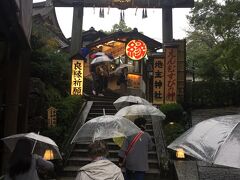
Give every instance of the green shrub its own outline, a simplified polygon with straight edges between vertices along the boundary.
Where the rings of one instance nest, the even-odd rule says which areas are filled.
[[[163,122],[164,125],[169,124],[171,122],[177,122],[183,125],[185,124],[184,117],[184,111],[183,107],[179,104],[164,104],[160,106],[160,110],[166,115],[166,119]]]
[[[191,96],[192,101],[191,103],[192,107],[199,108],[204,108],[221,107],[235,105],[240,105],[240,81],[220,81],[212,82],[206,81],[202,81],[200,82],[196,82],[192,83],[192,86],[186,86],[188,87],[192,87],[192,92]]]
[[[65,137],[60,135],[63,134],[64,131],[62,127],[58,126],[56,127],[48,128],[48,129],[41,132],[42,135],[49,137],[54,140],[59,147],[61,147],[62,142],[63,142]]]
[[[48,128],[49,129],[43,131],[42,134],[47,136],[55,140],[59,147],[62,147],[63,144],[66,139],[67,138],[68,138],[71,132],[69,132],[73,122],[77,115],[82,105],[83,101],[82,97],[76,96],[69,96],[67,97],[62,99],[53,105],[57,110],[57,125],[56,127]]]
[[[184,128],[181,124],[174,122],[175,123],[170,123],[164,126],[163,130],[164,130],[165,137],[167,145],[169,144],[173,141],[178,137],[185,131]]]

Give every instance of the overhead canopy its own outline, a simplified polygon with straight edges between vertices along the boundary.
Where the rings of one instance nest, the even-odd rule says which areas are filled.
[[[107,51],[111,51],[116,57],[117,55],[117,53],[121,53],[122,50],[125,51],[125,44],[130,40],[135,39],[139,39],[143,41],[147,44],[148,49],[152,51],[155,51],[162,48],[162,43],[161,43],[138,32],[137,29],[132,30],[134,31],[127,32],[119,31],[111,34],[105,37],[104,37],[100,40],[87,45],[87,48],[94,50],[101,48],[101,51],[103,51],[107,53],[110,53]]]
[[[194,0],[53,0],[54,6],[59,7],[71,7],[75,6],[94,7],[107,7],[123,9],[132,8],[160,8],[167,7],[178,8],[176,7],[182,8],[193,7],[194,3]]]

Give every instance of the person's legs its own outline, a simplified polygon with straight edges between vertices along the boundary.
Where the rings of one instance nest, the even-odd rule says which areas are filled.
[[[124,180],[134,180],[133,177],[134,177],[134,173],[131,171],[127,169],[126,168],[126,172],[124,174]]]
[[[93,95],[97,95],[97,75],[93,73],[92,76],[92,91]]]
[[[144,180],[145,172],[143,171],[135,171],[134,175],[134,177],[135,175],[134,180]]]
[[[104,87],[103,88],[104,92],[107,88],[108,86],[108,77],[104,77],[103,80],[104,81],[103,84]]]
[[[103,91],[103,77],[101,76],[99,76],[98,87],[98,96],[103,96],[103,93],[102,95]]]

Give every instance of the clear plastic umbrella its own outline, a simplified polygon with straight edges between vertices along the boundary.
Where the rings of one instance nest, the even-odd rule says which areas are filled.
[[[99,56],[93,59],[91,63],[91,64],[95,64],[105,62],[110,62],[113,60],[106,55],[101,55],[103,56]]]
[[[46,150],[51,150],[51,151],[53,154],[53,159],[62,159],[57,145],[53,140],[48,137],[44,136],[31,132],[29,133],[17,134],[6,137],[1,139],[7,146],[10,150],[11,151],[13,151],[18,140],[22,138],[26,138],[31,140],[34,142],[33,153],[37,154],[43,157]]]
[[[137,104],[135,105],[127,106],[121,109],[114,115],[119,116],[120,116],[124,117],[133,121],[137,118],[140,117],[144,117],[145,119],[158,120],[164,120],[166,116],[160,110],[155,107],[151,105],[145,105]]]
[[[185,153],[198,159],[209,162],[214,164],[227,166],[231,167],[240,168],[240,115],[228,115],[226,116],[222,116],[208,119],[199,123],[184,133],[170,144],[168,148],[175,150],[179,149],[179,148],[183,149]]]
[[[85,142],[92,142],[96,140],[100,140],[119,137],[124,137],[129,136],[135,134],[137,134],[140,130],[134,123],[125,118],[117,116],[110,115],[107,115],[103,116],[97,117],[86,122],[78,131],[74,137],[72,141],[72,143]]]
[[[134,96],[131,95],[127,96],[122,96],[115,101],[114,100],[113,104],[117,110],[118,110],[124,107],[134,104],[138,104],[151,105],[151,103],[150,103],[146,100],[138,96]]]
[[[120,74],[122,70],[122,69],[126,68],[130,69],[129,68],[134,66],[130,64],[121,64],[120,66],[115,69],[112,73],[116,74]]]

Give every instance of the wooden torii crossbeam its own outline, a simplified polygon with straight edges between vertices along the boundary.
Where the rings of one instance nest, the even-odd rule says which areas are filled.
[[[80,6],[78,5],[85,7],[107,7],[123,9],[132,8],[162,8],[166,7],[177,8],[182,8],[193,7],[195,1],[191,0],[53,0],[53,3],[55,7],[71,7]]]
[[[194,0],[52,0],[54,7],[74,7],[73,20],[72,30],[71,47],[71,54],[73,55],[77,53],[82,45],[82,31],[83,15],[83,11],[84,7],[98,7],[102,8],[107,7],[114,8],[118,8],[122,10],[129,8],[162,8],[162,35],[164,43],[171,42],[173,38],[172,17],[172,8],[189,8],[194,6]]]

